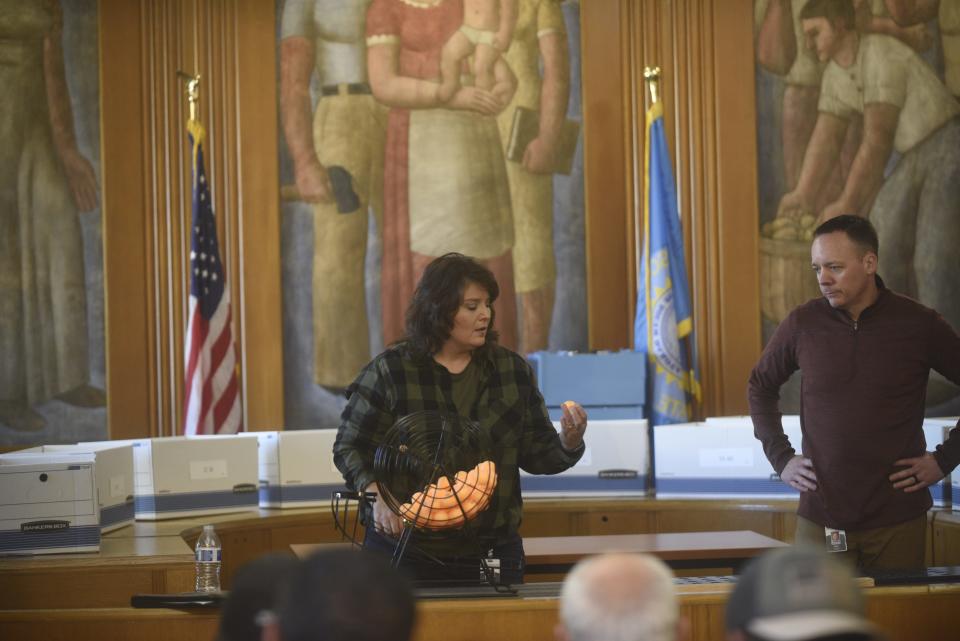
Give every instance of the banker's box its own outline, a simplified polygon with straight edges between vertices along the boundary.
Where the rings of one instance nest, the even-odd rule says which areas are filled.
[[[752,421],[749,416],[710,417],[705,422],[655,426],[654,431],[654,453],[656,493],[658,497],[723,498],[784,498],[799,497],[799,492],[782,482],[765,456],[761,442],[754,437]],[[784,431],[796,451],[801,452],[801,432],[798,417],[787,415],[782,418]]]
[[[103,441],[96,444],[117,443],[129,444],[133,446],[135,481],[134,490],[136,520],[155,520],[241,511],[258,508],[258,448],[256,439],[237,435],[204,438],[179,437],[165,437],[127,441]]]
[[[545,497],[640,496],[646,495],[649,464],[648,430],[647,421],[643,419],[619,420],[590,420],[584,436],[585,452],[577,464],[561,473],[552,475],[533,475],[520,470],[521,489],[524,498]],[[559,423],[555,423],[555,428],[559,431]]]
[[[0,554],[15,555],[92,552],[99,552],[101,536],[95,486],[93,456],[39,454],[19,461],[7,456],[0,467]]]
[[[527,357],[534,369],[539,387],[544,397],[551,420],[556,421],[562,417],[561,404],[567,400],[577,401],[585,408],[591,420],[598,419],[642,419],[644,414],[646,355],[639,352],[625,350],[617,352],[584,353],[566,352],[534,352]]]
[[[134,520],[134,480],[133,447],[129,444],[121,445],[105,441],[103,444],[73,445],[46,445],[26,451],[20,451],[5,455],[15,459],[19,456],[29,456],[35,453],[94,456],[94,474],[101,532],[106,533],[132,524]]]
[[[256,433],[259,444],[259,506],[273,508],[328,506],[334,492],[345,488],[343,476],[333,463],[333,447],[338,429],[315,429],[311,430],[296,430]]]
[[[942,481],[929,487],[930,492],[935,506],[940,507],[951,507],[955,505],[960,505],[960,473],[956,472],[946,475]],[[942,444],[947,437],[951,429],[957,426],[958,417],[951,417],[941,418],[924,418],[923,428],[926,444],[926,451],[931,452],[935,451],[937,445]]]

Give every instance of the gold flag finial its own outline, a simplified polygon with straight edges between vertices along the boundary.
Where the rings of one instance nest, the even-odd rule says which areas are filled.
[[[659,100],[659,84],[661,72],[660,67],[645,67],[643,74],[650,91],[651,104],[656,104]]]
[[[177,70],[178,77],[187,80],[187,96],[189,107],[189,119],[195,121],[197,118],[197,113],[199,97],[199,85],[201,77],[200,74],[193,75]]]

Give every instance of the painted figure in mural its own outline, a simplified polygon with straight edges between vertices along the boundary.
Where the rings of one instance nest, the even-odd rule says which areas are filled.
[[[441,85],[438,95],[442,102],[448,101],[454,94],[459,85],[462,63],[473,55],[472,71],[476,86],[488,90],[499,87],[502,92],[508,93],[515,81],[510,67],[502,60],[501,55],[510,47],[517,18],[517,0],[464,0],[464,24],[450,38],[441,50]]]
[[[926,62],[900,41],[884,34],[859,34],[854,28],[853,4],[848,0],[810,0],[801,13],[804,32],[822,62],[827,62],[822,82],[818,116],[796,189],[782,197],[778,216],[811,209],[815,194],[834,164],[850,119],[861,114],[864,120],[864,136],[840,197],[818,212],[820,222],[848,212],[869,216],[879,234],[881,254],[885,256],[886,282],[892,288],[938,308],[952,325],[960,327],[960,256],[955,249],[960,245],[960,106]],[[887,178],[883,171],[894,149],[901,156]]]
[[[0,238],[0,421],[17,430],[40,430],[46,423],[32,406],[53,398],[84,408],[104,405],[104,392],[90,386],[83,247],[78,211],[93,210],[98,204],[97,181],[92,165],[77,149],[71,104],[65,77],[62,43],[62,13],[58,2],[3,0],[0,6],[0,84],[4,89],[0,104]]]
[[[317,384],[335,388],[346,387],[370,356],[368,320],[365,299],[365,261],[368,227],[368,207],[372,209],[378,225],[381,219],[385,110],[374,100],[367,79],[365,35],[365,16],[370,0],[287,0],[283,8],[281,42],[280,110],[284,133],[292,159],[299,198],[313,205],[314,238],[313,273],[314,380]],[[359,207],[346,213],[338,209],[328,169],[335,166],[345,169],[359,198]],[[310,83],[315,72],[319,81],[319,97],[314,114],[311,106]]]
[[[796,187],[805,151],[817,118],[817,104],[823,67],[812,50],[804,46],[804,39],[799,14],[807,0],[759,0],[757,6],[759,29],[757,36],[757,61],[764,69],[781,77],[783,82],[780,129],[783,158],[785,188],[790,191]],[[848,130],[839,171],[830,173],[818,192],[815,207],[825,205],[841,193],[844,176],[850,165],[851,150],[859,143],[860,121],[854,120]]]
[[[954,96],[960,97],[960,3],[955,0],[885,0],[892,19],[900,26],[907,27],[921,25],[936,18],[943,59],[945,84]]]
[[[938,10],[938,23],[941,39],[941,45],[943,50],[945,83],[955,97],[960,98],[960,2],[945,0],[940,0]]]
[[[507,167],[514,224],[513,260],[516,290],[521,302],[520,341],[521,352],[528,353],[547,348],[555,297],[556,271],[553,240],[553,192],[552,159],[557,154],[569,96],[570,66],[564,19],[558,0],[519,0],[519,10],[513,43],[503,56],[518,78],[518,88],[513,100],[498,118],[501,137],[506,150],[516,108],[520,106],[539,112],[539,135],[526,147],[521,164],[508,162]]]
[[[384,340],[388,344],[402,338],[405,311],[422,270],[435,257],[454,251],[478,258],[494,273],[501,287],[501,306],[498,312],[502,345],[516,348],[516,312],[511,251],[514,241],[509,189],[495,116],[507,106],[501,86],[488,90],[464,83],[445,104],[439,97],[441,49],[464,22],[461,0],[373,0],[367,15],[367,58],[370,82],[375,98],[390,108],[387,127],[384,178],[384,228],[381,284]]]
[[[825,65],[811,48],[804,46],[805,38],[799,14],[809,0],[757,0],[757,17],[760,26],[757,39],[757,58],[762,67],[783,78],[784,85],[781,109],[781,136],[786,190],[793,190],[797,185],[805,152],[817,119],[821,80]],[[864,33],[883,33],[898,38],[919,52],[925,51],[931,44],[930,35],[922,21],[902,26],[892,19],[888,5],[898,0],[854,0],[857,29]],[[812,209],[819,210],[840,196],[862,135],[862,119],[858,117],[850,120],[839,158],[839,171],[830,172],[816,194]]]

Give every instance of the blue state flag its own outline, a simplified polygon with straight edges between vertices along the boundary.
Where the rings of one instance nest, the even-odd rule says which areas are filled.
[[[664,130],[661,103],[655,103],[647,113],[645,151],[646,175],[642,227],[643,241],[635,324],[635,349],[648,354],[648,416],[651,425],[685,422],[692,416],[692,399],[701,400],[692,319],[692,310],[684,258],[684,248],[677,205],[675,185]]]

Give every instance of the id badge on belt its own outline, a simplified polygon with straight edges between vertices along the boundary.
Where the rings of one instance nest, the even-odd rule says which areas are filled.
[[[831,553],[838,552],[843,552],[847,551],[847,536],[845,530],[826,527],[824,527],[825,532],[826,550]]]

